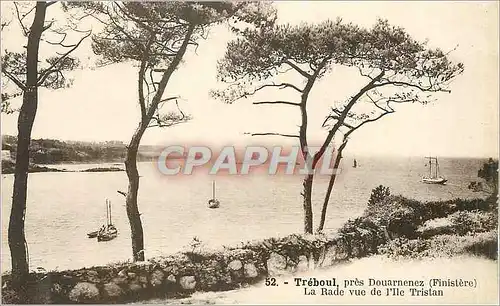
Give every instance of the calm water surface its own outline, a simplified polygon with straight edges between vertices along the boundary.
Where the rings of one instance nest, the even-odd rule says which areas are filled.
[[[141,178],[139,196],[139,208],[144,226],[146,257],[175,252],[185,248],[196,235],[208,247],[214,247],[273,236],[279,236],[302,231],[301,176],[278,175],[274,176],[256,175],[217,178],[217,196],[221,202],[220,209],[208,209],[206,204],[211,195],[211,176],[199,175],[180,178],[161,176],[153,163],[140,163],[139,167]],[[115,191],[128,188],[125,172],[92,173],[75,173],[30,173],[26,219],[26,235],[29,248],[30,268],[42,267],[48,270],[75,268],[128,260],[131,256],[130,231],[126,214],[124,197]],[[480,196],[467,189],[468,182],[477,179],[477,171],[484,160],[472,159],[440,159],[441,171],[450,181],[446,186],[421,184],[420,177],[427,171],[424,160],[419,158],[358,158],[360,168],[352,168],[352,159],[346,158],[332,196],[325,227],[333,229],[363,212],[372,189],[381,184],[390,187],[392,192],[423,200],[432,200]],[[7,240],[7,230],[11,204],[13,175],[2,175],[2,271],[10,270],[10,256]],[[109,242],[98,242],[94,239],[88,239],[86,233],[99,227],[106,221],[105,198],[112,200],[113,222],[119,230],[119,237]],[[318,177],[314,186],[315,211],[318,218],[322,200],[328,184],[328,177]],[[104,165],[57,165],[62,168],[80,170]]]

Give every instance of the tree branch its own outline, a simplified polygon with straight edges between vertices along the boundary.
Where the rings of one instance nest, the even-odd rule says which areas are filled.
[[[182,118],[181,116],[181,120],[185,120],[187,117],[179,106],[178,101],[176,98],[175,102],[176,100],[175,104],[176,102],[177,109],[181,114]],[[169,100],[167,99],[166,99],[167,101]]]
[[[123,8],[117,3],[116,2],[116,6],[123,14],[127,19],[131,20],[137,24],[141,27],[145,29],[151,33],[155,33],[155,32],[149,25],[148,26],[144,20],[141,20],[136,18],[127,12],[125,8]],[[116,11],[115,9],[115,13],[117,13]]]
[[[176,96],[167,98],[161,100],[160,103],[167,102],[173,100],[181,98],[179,96]]]
[[[55,21],[53,20],[51,21],[50,22],[50,23],[42,28],[42,32],[44,32],[49,29],[53,25]]]
[[[149,59],[149,49],[152,44],[154,40],[154,35],[148,39],[146,48],[144,48],[143,56],[141,61],[138,78],[138,88],[139,102],[141,114],[141,121],[149,121],[147,117],[145,97],[144,94],[144,84],[148,85],[148,92],[149,90],[149,86],[145,81],[145,77],[147,66]]]
[[[141,61],[140,68],[138,74],[138,98],[140,108],[141,116],[141,120],[143,121],[147,121],[146,112],[146,105],[144,93],[145,74],[146,70],[147,58],[147,52],[146,54],[145,52],[144,57]]]
[[[368,123],[377,121],[378,120],[387,115],[395,112],[395,111],[391,109],[391,110],[385,112],[374,118],[366,120],[356,126],[351,128],[344,136],[345,138],[347,137],[362,126]]]
[[[184,40],[175,57],[169,65],[166,72],[164,72],[157,91],[147,112],[147,117],[152,118],[154,114],[157,109],[159,103],[161,103],[163,93],[170,78],[173,73],[176,69],[185,53],[187,49],[188,44],[191,37],[195,28],[195,25],[189,25],[187,31],[185,35]]]
[[[246,97],[246,95],[252,95],[263,89],[267,87],[280,87],[280,89],[288,88],[292,88],[301,93],[304,91],[300,89],[292,84],[286,83],[281,83],[277,84],[273,82],[270,84],[265,84],[260,86],[250,93],[247,93],[243,96]]]
[[[28,36],[29,31],[28,30],[24,25],[23,22],[22,22],[25,17],[33,11],[36,7],[37,6],[33,6],[31,10],[29,11],[21,17],[17,2],[13,2],[15,9],[17,18],[19,22],[24,35],[24,36]]]
[[[383,69],[380,74],[379,74],[374,78],[366,85],[354,96],[353,96],[349,102],[346,106],[339,118],[335,124],[329,132],[325,140],[320,149],[314,156],[312,167],[314,169],[319,160],[332,140],[335,134],[340,127],[344,122],[349,112],[353,106],[358,100],[362,96],[367,92],[375,87],[375,83],[377,82],[384,76],[385,72]]]
[[[53,42],[46,40],[44,41],[52,45],[60,45],[64,47],[67,46],[63,44],[63,43],[67,36],[67,33],[61,33],[57,31],[53,30],[54,33],[61,35],[63,35],[62,39],[58,42]],[[68,47],[70,47],[69,45]]]
[[[309,160],[309,156],[307,135],[308,119],[307,108],[306,106],[310,92],[319,75],[329,59],[330,58],[324,58],[319,64],[317,68],[314,73],[308,80],[301,96],[300,110],[301,114],[301,125],[299,128],[299,136],[300,134],[299,140],[301,148],[302,153],[305,160]],[[313,167],[314,170],[314,164]]]
[[[109,9],[106,9],[106,13],[111,21],[114,27],[120,31],[120,33],[124,34],[133,44],[144,52],[144,46],[137,42],[137,40],[133,37],[122,27],[115,21],[112,15],[109,11]]]
[[[281,104],[295,106],[300,106],[300,103],[291,102],[287,101],[283,101],[279,100],[280,101],[262,101],[254,102],[252,103],[256,105],[263,104]]]
[[[2,72],[11,80],[23,91],[26,91],[27,87],[18,79],[12,74],[9,72],[4,68],[2,68]]]
[[[60,57],[48,68],[43,72],[42,72],[38,78],[37,82],[37,86],[40,86],[46,79],[58,64],[70,54],[79,47],[82,42],[91,35],[91,31],[88,31],[86,35],[80,39],[78,43],[73,46],[70,50],[65,53]],[[61,69],[55,69],[58,71]]]
[[[249,91],[244,90],[238,91],[240,88],[235,89],[236,92],[237,90],[237,94],[233,97],[226,98],[226,101],[229,103],[239,100],[243,98],[248,98],[248,96],[252,96],[256,94],[258,92],[266,88],[271,87],[276,87],[280,89],[291,88],[298,92],[302,94],[303,90],[292,84],[288,83],[282,83],[276,84],[275,82],[271,82],[271,83],[264,84],[259,86],[254,89],[248,90]],[[230,85],[225,89],[228,90],[232,90],[231,87],[234,87],[240,85],[237,83],[235,83]],[[224,95],[223,93],[222,96]]]
[[[322,125],[322,127],[326,127],[326,124],[328,120],[333,119],[339,120],[340,118],[340,116],[338,115],[329,115],[329,117],[328,115]],[[342,125],[351,129],[355,127],[345,122],[343,122]]]
[[[301,69],[300,67],[289,60],[285,60],[284,63],[289,65],[290,66],[295,70],[300,73],[300,74],[308,79],[312,78],[314,76]]]
[[[159,121],[158,123],[146,126],[148,127],[146,128],[159,127],[163,128],[167,127],[170,127],[183,123],[187,122],[185,121],[178,121],[167,123],[166,123]]]
[[[293,138],[299,138],[299,135],[287,134],[275,133],[269,132],[271,133],[244,133],[245,135],[258,136],[279,136]]]
[[[426,88],[419,85],[409,83],[400,81],[386,81],[388,82],[383,82],[375,85],[374,87],[380,87],[388,85],[401,86],[406,87],[410,87],[418,89],[421,91],[426,92],[444,92],[451,93],[451,90],[448,90],[440,88],[432,88],[434,87],[432,84],[428,87]]]

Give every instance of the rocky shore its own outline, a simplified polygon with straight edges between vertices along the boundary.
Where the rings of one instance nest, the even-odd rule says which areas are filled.
[[[64,169],[60,169],[32,164],[30,163],[28,173],[51,172],[108,172],[125,171],[124,169],[117,167],[100,167],[85,169],[86,170],[75,171]],[[2,174],[13,174],[15,171],[15,162],[7,159],[2,159],[2,165],[1,170]]]
[[[79,171],[80,172],[113,172],[126,171],[122,168],[116,167],[95,167],[97,168],[92,168]]]
[[[30,164],[29,167],[29,173],[46,172],[65,172],[65,170],[56,169],[43,166],[39,166],[34,164]],[[15,162],[12,161],[7,159],[2,159],[2,165],[1,170],[2,174],[13,174],[15,171]]]

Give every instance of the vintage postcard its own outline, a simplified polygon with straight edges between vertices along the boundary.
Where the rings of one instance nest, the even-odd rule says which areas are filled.
[[[11,304],[328,304],[498,305],[499,3],[495,1],[147,1],[1,1],[1,210],[2,220],[1,285],[2,303]]]

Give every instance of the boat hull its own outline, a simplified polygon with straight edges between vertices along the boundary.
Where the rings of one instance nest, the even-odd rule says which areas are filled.
[[[112,234],[114,235],[108,234],[104,235],[99,235],[97,238],[98,242],[104,242],[109,241],[117,237],[117,234]]]
[[[97,240],[100,242],[103,241],[109,241],[117,237],[118,233],[117,229],[112,225],[109,225],[107,228],[99,232],[97,236]]]
[[[439,184],[443,185],[446,184],[447,180],[448,179],[442,178],[422,178],[422,182],[428,184]]]
[[[219,208],[220,204],[220,202],[219,201],[215,199],[212,199],[208,201],[208,207],[213,209],[218,208]]]
[[[99,231],[92,231],[94,232],[90,232],[87,234],[88,238],[96,238],[98,235]]]

